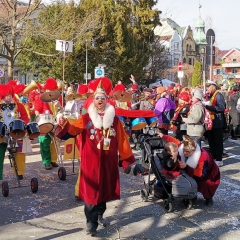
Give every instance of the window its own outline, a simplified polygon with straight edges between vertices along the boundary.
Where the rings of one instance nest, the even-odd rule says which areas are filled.
[[[237,69],[238,68],[232,68],[232,73],[235,74],[238,72]]]
[[[236,63],[238,61],[236,60],[238,59],[234,58],[232,59],[233,63]]]
[[[184,58],[183,61],[183,63],[186,63],[186,58]]]
[[[187,52],[189,49],[189,45],[187,43]]]
[[[189,58],[189,65],[192,65],[192,60],[193,59]]]
[[[179,50],[179,43],[177,42],[174,43],[174,48],[175,50]]]

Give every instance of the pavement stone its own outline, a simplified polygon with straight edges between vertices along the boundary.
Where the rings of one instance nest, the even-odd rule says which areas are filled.
[[[180,239],[206,239],[235,240],[240,239],[240,203],[239,199],[240,195],[240,142],[236,141],[225,141],[224,146],[229,153],[229,157],[224,160],[224,165],[221,169],[221,183],[214,197],[214,205],[209,207],[204,205],[204,200],[201,194],[198,195],[198,199],[194,204],[192,209],[188,210],[185,208],[180,199],[175,199],[173,203],[173,212],[166,213],[162,201],[151,195],[146,203],[142,201],[139,191],[144,188],[142,176],[134,176],[131,172],[129,175],[123,174],[121,168],[121,200],[111,202],[107,203],[107,210],[104,217],[109,225],[107,228],[99,227],[98,233],[95,237],[87,236],[85,232],[85,219],[83,202],[75,200],[74,189],[77,175],[70,175],[73,169],[71,160],[65,162],[65,167],[68,175],[66,181],[60,181],[57,174],[58,168],[55,168],[49,171],[44,169],[41,160],[39,153],[39,146],[36,141],[33,145],[33,153],[27,156],[27,163],[23,183],[27,187],[17,187],[17,182],[7,159],[5,160],[4,173],[4,180],[9,181],[10,192],[8,197],[0,196],[0,239],[7,240],[16,239],[20,240],[33,239],[44,240],[55,239],[82,240],[95,239],[133,240],[148,239],[152,240],[159,239],[167,239],[171,240]],[[39,183],[39,191],[35,194],[31,193],[30,186],[30,179],[37,176]],[[136,156],[140,158],[140,152],[134,151]],[[76,162],[75,173],[78,169]]]

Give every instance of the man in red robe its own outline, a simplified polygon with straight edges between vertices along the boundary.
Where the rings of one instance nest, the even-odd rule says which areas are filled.
[[[80,181],[79,198],[85,201],[85,214],[87,222],[87,234],[95,235],[98,224],[104,225],[103,216],[106,209],[106,202],[109,201],[120,199],[120,187],[119,170],[118,166],[121,165],[126,173],[129,173],[129,165],[135,162],[135,159],[132,153],[128,138],[118,117],[116,116],[114,107],[107,103],[107,95],[104,89],[102,89],[101,80],[94,94],[93,103],[87,108],[87,113],[79,117],[80,118],[71,125],[60,113],[57,117],[58,126],[55,131],[56,136],[64,140],[82,134],[81,165]]]

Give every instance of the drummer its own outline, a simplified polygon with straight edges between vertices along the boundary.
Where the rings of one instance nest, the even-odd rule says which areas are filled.
[[[54,146],[52,142],[52,137],[48,134],[42,134],[37,138],[39,139],[40,147],[40,151],[42,159],[43,164],[46,170],[51,170],[53,166],[54,167],[58,167],[57,160],[57,156],[55,148],[50,146]],[[54,101],[54,110],[51,103],[49,104],[48,102],[44,102],[40,99],[41,95],[41,94],[37,96],[36,95],[34,103],[34,107],[36,118],[38,121],[40,113],[41,114],[49,114],[54,115],[56,114],[55,109],[56,108],[61,107],[59,101]],[[43,88],[44,91],[56,91],[58,87],[57,85],[57,81],[52,78],[48,78],[50,79],[47,79],[45,84]]]
[[[28,115],[23,105],[19,102],[14,101],[13,98],[13,89],[11,85],[1,85],[0,88],[0,120],[5,123],[8,129],[10,122],[11,122],[16,119],[20,119],[24,121],[27,125],[29,121]],[[7,147],[7,142],[3,142],[1,143],[0,144],[0,180],[2,180],[3,169],[3,165],[5,154]],[[21,175],[18,176],[20,180],[24,177]]]

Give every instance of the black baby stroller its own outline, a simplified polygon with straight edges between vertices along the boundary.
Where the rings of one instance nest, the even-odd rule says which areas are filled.
[[[174,180],[163,174],[161,161],[163,155],[162,155],[166,142],[164,139],[157,137],[149,137],[149,135],[143,136],[142,134],[139,139],[143,154],[142,155],[142,163],[144,167],[148,166],[148,181],[147,183],[144,181],[145,188],[140,191],[141,196],[144,202],[148,200],[149,195],[153,193],[153,190],[158,192],[158,197],[164,199],[164,207],[168,212],[172,211],[173,207],[172,203],[174,198],[182,198],[185,206],[189,210],[192,206],[192,200],[197,197],[197,184],[195,180],[187,175],[185,172],[181,172]],[[151,172],[155,175],[155,180],[150,180]],[[157,180],[161,183],[161,186],[156,187],[155,184]]]

